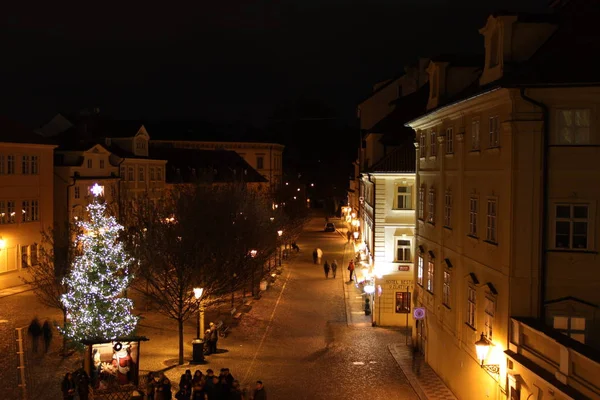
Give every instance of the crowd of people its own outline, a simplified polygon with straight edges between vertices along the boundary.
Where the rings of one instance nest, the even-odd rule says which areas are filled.
[[[181,376],[179,384],[179,388],[175,396],[175,400],[266,400],[266,392],[264,387],[262,381],[257,381],[254,389],[250,391],[241,388],[239,381],[234,378],[231,374],[229,368],[222,368],[219,375],[215,375],[213,369],[207,369],[206,374],[197,369],[192,376],[191,370],[187,370]],[[172,399],[172,386],[170,381],[163,372],[157,373],[150,373],[148,376],[146,390],[146,399],[151,400],[168,400]]]

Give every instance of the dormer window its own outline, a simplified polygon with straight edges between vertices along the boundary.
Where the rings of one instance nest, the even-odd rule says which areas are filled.
[[[141,138],[136,140],[136,149],[139,150],[145,150],[146,148],[146,141],[143,139]]]
[[[492,35],[490,41],[489,67],[489,68],[493,68],[499,64],[499,35],[498,30],[495,30]]]

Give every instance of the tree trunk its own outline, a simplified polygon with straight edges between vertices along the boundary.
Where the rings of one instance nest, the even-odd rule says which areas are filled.
[[[184,363],[184,321],[181,319],[178,320],[179,341],[179,359],[178,364],[181,365]]]
[[[62,334],[62,350],[61,352],[63,357],[67,357],[67,338],[65,334]],[[63,329],[66,325],[67,321],[67,313],[66,309],[64,309],[62,310],[63,316]]]

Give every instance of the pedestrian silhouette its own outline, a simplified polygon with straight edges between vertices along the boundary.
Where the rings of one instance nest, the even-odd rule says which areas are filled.
[[[32,347],[33,353],[37,353],[38,349],[38,343],[39,339],[42,334],[42,327],[37,317],[35,317],[31,322],[28,328],[28,334],[30,335],[32,342]]]
[[[45,348],[44,349],[45,353],[47,353],[50,347],[51,342],[53,334],[51,325],[47,319],[43,324],[42,329],[42,333],[43,335]]]
[[[337,261],[335,260],[334,260],[331,265],[331,271],[334,279],[335,278],[336,278],[337,265]]]
[[[327,280],[329,273],[330,269],[330,265],[329,265],[328,261],[325,261],[324,268],[325,276]]]

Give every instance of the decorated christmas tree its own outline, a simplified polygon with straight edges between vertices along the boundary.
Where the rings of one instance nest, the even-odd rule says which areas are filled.
[[[100,200],[101,188],[97,184],[92,188],[93,200],[87,207],[88,218],[76,222],[83,233],[77,238],[82,254],[76,257],[70,273],[64,281],[68,289],[62,300],[67,310],[67,322],[62,332],[70,339],[76,342],[83,340],[96,339],[109,340],[130,335],[134,330],[139,318],[132,314],[133,301],[123,296],[132,279],[129,270],[132,260],[125,251],[118,237],[123,228],[113,216],[108,215],[105,203]]]

